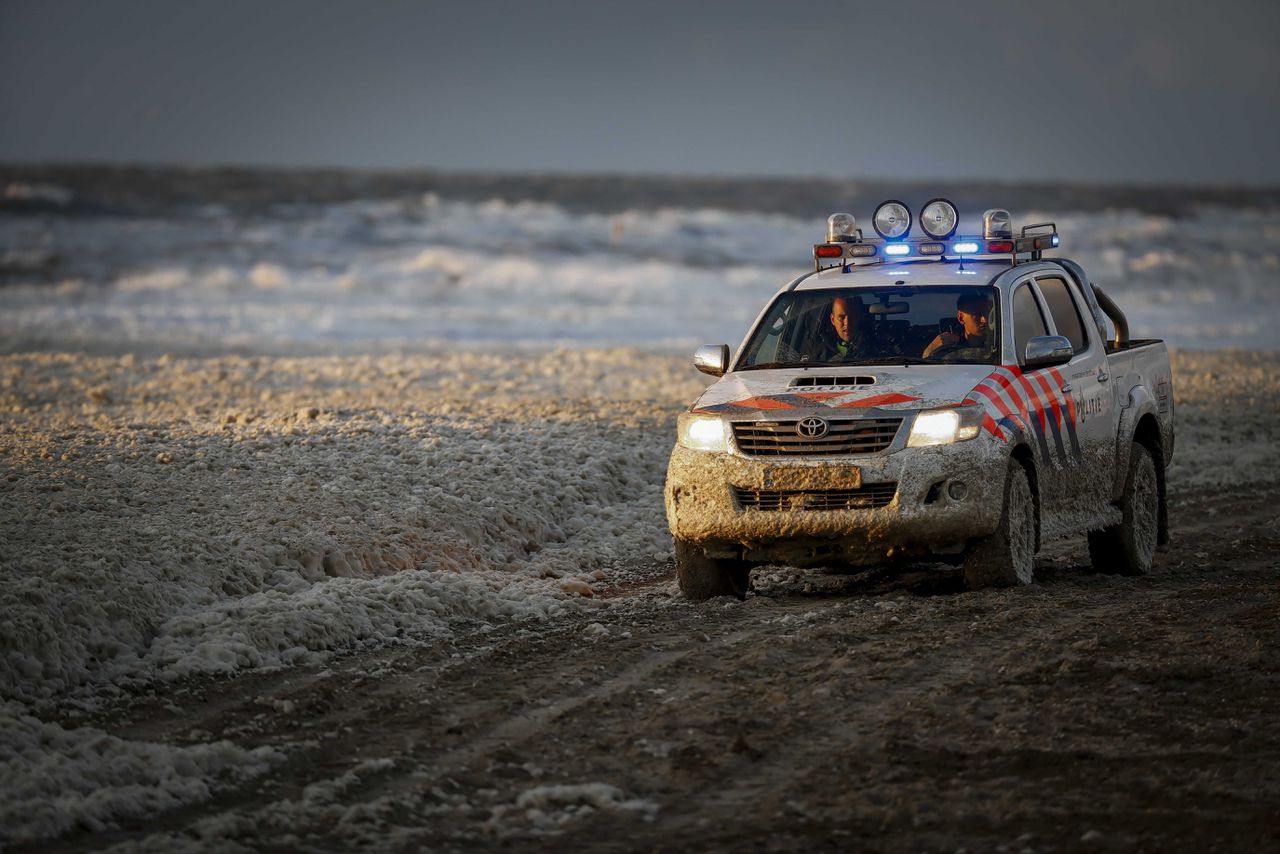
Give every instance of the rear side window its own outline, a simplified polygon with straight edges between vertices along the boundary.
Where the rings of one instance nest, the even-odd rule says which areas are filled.
[[[1014,318],[1015,360],[1020,363],[1024,357],[1028,340],[1033,337],[1047,335],[1047,328],[1029,285],[1024,283],[1018,287],[1014,294],[1012,303]]]
[[[1056,327],[1058,334],[1069,339],[1077,355],[1087,349],[1087,339],[1079,312],[1065,282],[1060,278],[1037,278],[1037,283]]]

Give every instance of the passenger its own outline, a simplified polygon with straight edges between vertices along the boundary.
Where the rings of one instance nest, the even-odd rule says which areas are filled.
[[[835,335],[834,339],[830,339],[825,353],[819,358],[823,361],[839,361],[855,358],[863,358],[867,356],[872,347],[869,328],[870,316],[864,304],[860,300],[837,297],[833,300],[829,320]]]
[[[939,354],[965,348],[980,348],[987,349],[991,347],[989,320],[992,305],[990,299],[984,293],[964,293],[958,298],[956,316],[963,330],[963,336],[951,331],[942,331],[925,349],[922,355],[926,359],[935,353]]]

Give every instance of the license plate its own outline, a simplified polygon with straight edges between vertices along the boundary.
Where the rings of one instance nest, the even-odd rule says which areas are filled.
[[[769,466],[764,469],[762,487],[766,489],[783,490],[846,489],[860,488],[861,484],[861,469],[850,466],[798,467],[786,466]]]

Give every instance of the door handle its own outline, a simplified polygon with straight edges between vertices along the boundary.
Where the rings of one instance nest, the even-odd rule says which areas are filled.
[[[1061,386],[1061,392],[1065,394],[1071,393],[1072,389],[1071,385],[1068,383]]]
[[[1109,377],[1108,373],[1104,370],[1100,368],[1097,374],[1097,381],[1101,383],[1108,381]]]

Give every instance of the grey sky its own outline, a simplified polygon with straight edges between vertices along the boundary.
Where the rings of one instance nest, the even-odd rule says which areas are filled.
[[[1026,3],[667,2],[250,2],[234,1],[0,2],[0,160],[704,173],[1280,184],[1280,4],[1143,2]]]

